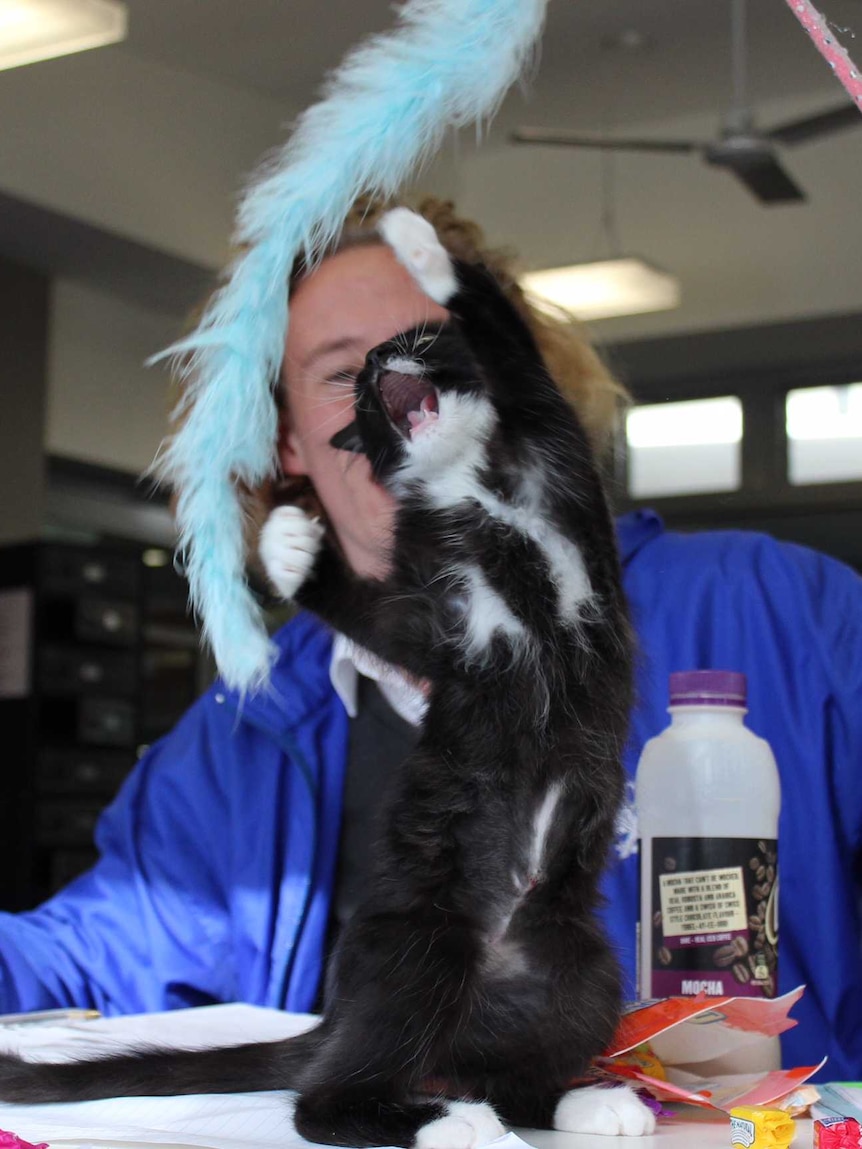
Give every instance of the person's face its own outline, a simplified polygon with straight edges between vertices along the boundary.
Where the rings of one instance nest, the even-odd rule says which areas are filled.
[[[283,371],[287,408],[280,435],[279,454],[284,473],[309,476],[348,559],[356,573],[377,578],[385,572],[394,508],[391,496],[373,480],[366,457],[330,447],[330,438],[353,419],[353,381],[371,348],[414,326],[447,319],[447,311],[424,295],[387,246],[377,245],[351,248],[331,256],[298,285],[292,297]]]

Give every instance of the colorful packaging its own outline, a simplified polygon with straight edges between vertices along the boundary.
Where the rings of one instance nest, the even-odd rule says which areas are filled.
[[[730,1110],[731,1126],[731,1144],[741,1146],[745,1149],[786,1149],[793,1139],[795,1126],[792,1118],[786,1113],[780,1110],[741,1106]]]
[[[8,1131],[0,1130],[0,1149],[49,1149],[48,1143],[41,1143],[34,1145],[21,1138],[16,1134]]]
[[[862,1144],[862,1126],[855,1118],[823,1118],[814,1121],[814,1149],[858,1149]]]

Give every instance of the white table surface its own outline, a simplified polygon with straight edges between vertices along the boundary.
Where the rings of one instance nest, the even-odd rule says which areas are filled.
[[[615,1137],[520,1129],[516,1132],[535,1149],[715,1149],[736,1149],[731,1146],[729,1117],[689,1108],[684,1108],[672,1118],[660,1120],[655,1134],[648,1137]],[[813,1122],[809,1119],[796,1119],[796,1130],[793,1142],[794,1149],[811,1149],[813,1142]]]
[[[517,1130],[520,1137],[535,1149],[720,1149],[736,1149],[731,1145],[729,1119],[719,1117],[714,1120],[691,1120],[684,1116],[670,1121],[662,1121],[654,1134],[647,1137],[611,1137],[540,1130],[521,1129]],[[793,1149],[811,1149],[813,1143],[812,1120],[799,1118],[796,1122],[796,1133],[792,1143]],[[151,1143],[123,1141],[112,1145],[108,1142],[98,1141],[98,1149],[154,1149]],[[50,1142],[59,1149],[96,1149],[94,1143],[75,1140]],[[157,1149],[189,1149],[187,1144],[162,1144]],[[251,1142],[248,1149],[255,1149]]]
[[[223,1095],[198,1100],[198,1113],[194,1099],[168,1098],[83,1103],[67,1107],[21,1107],[0,1104],[0,1129],[16,1131],[29,1141],[45,1140],[61,1149],[93,1149],[97,1141],[99,1149],[133,1149],[144,1144],[153,1149],[200,1149],[215,1145],[219,1149],[297,1149],[304,1144],[296,1135],[283,1097],[275,1094]],[[318,1019],[242,1005],[225,1005],[139,1016],[70,1023],[64,1026],[26,1026],[21,1029],[0,1029],[0,1046],[30,1057],[51,1060],[59,1056],[89,1057],[141,1044],[161,1044],[196,1048],[233,1044],[238,1040],[277,1040],[307,1028]],[[656,1134],[644,1138],[603,1136],[523,1129],[515,1131],[531,1146],[544,1149],[731,1149],[729,1117],[684,1105],[670,1119],[660,1119]],[[811,1149],[813,1142],[812,1121],[800,1118],[793,1143],[795,1149]],[[117,1125],[96,1130],[97,1119],[107,1112]],[[259,1121],[266,1121],[270,1143],[260,1133]],[[161,1135],[153,1135],[153,1127],[161,1128]],[[98,1133],[90,1140],[85,1134],[91,1131]],[[78,1121],[69,1120],[75,1110]]]

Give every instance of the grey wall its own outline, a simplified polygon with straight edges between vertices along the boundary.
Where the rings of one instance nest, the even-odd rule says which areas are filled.
[[[41,527],[45,487],[44,425],[47,393],[46,350],[49,309],[49,280],[39,272],[0,259],[0,347],[2,351],[2,387],[0,397],[0,543],[25,540],[39,536]]]

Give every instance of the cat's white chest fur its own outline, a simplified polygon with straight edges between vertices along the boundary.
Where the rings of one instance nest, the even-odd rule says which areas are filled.
[[[544,865],[548,839],[551,833],[558,805],[563,792],[562,784],[556,782],[551,785],[537,805],[533,815],[529,838],[512,874],[510,891],[499,909],[491,932],[488,938],[488,964],[500,972],[508,967],[523,966],[523,960],[517,947],[507,936],[512,919],[533,891],[544,879]]]

